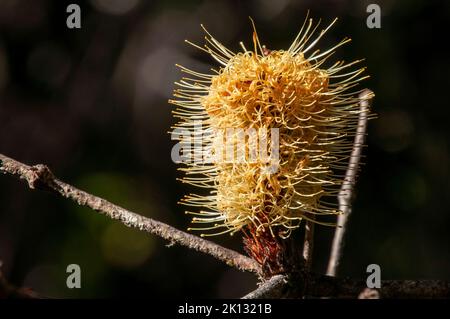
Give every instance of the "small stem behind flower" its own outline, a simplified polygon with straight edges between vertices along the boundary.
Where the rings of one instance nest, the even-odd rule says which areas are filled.
[[[370,105],[370,101],[374,96],[372,91],[366,89],[359,95],[360,103],[360,111],[356,133],[354,140],[353,148],[343,183],[342,184],[338,197],[339,205],[339,210],[343,213],[338,216],[337,227],[334,235],[330,257],[327,270],[327,275],[332,276],[336,276],[343,249],[343,241],[347,223],[351,212],[351,204],[353,188],[355,183],[360,161],[361,153],[365,138]]]
[[[305,261],[305,269],[306,271],[310,271],[312,263],[312,257],[314,246],[314,222],[312,221],[306,221],[305,230],[305,234],[303,250],[303,257]]]

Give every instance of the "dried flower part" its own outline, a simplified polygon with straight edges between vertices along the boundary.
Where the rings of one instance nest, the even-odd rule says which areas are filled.
[[[247,240],[256,258],[264,258],[264,253],[258,254],[260,243],[252,240],[251,236],[258,235],[286,238],[304,220],[312,220],[316,223],[334,225],[320,220],[319,215],[334,215],[339,213],[336,204],[326,202],[338,192],[351,151],[360,112],[358,94],[362,91],[352,90],[363,78],[364,68],[348,70],[360,61],[346,63],[339,61],[326,68],[325,63],[337,48],[351,40],[345,39],[330,49],[323,52],[318,50],[312,51],[315,45],[336,20],[314,37],[320,23],[313,27],[312,19],[306,19],[304,25],[289,49],[285,50],[268,50],[260,44],[256,31],[253,35],[254,50],[247,50],[241,42],[243,52],[235,53],[226,48],[207,32],[206,44],[203,48],[193,44],[213,57],[222,67],[213,74],[203,74],[181,67],[189,76],[176,83],[179,87],[173,95],[179,99],[169,101],[178,106],[173,115],[181,120],[173,130],[193,130],[194,134],[181,134],[176,137],[184,145],[194,146],[185,151],[186,158],[197,159],[187,163],[182,181],[209,190],[208,194],[192,194],[185,197],[182,203],[202,209],[191,213],[195,215],[192,222],[210,225],[193,229],[214,231],[202,235],[229,233],[247,229],[252,234]],[[201,125],[201,130],[194,131]]]

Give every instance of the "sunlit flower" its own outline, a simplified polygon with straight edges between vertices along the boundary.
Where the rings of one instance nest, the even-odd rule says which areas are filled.
[[[285,238],[305,220],[312,220],[316,223],[330,225],[335,223],[321,220],[322,215],[335,215],[339,213],[334,200],[341,184],[350,154],[360,112],[358,95],[362,90],[355,89],[359,82],[367,77],[361,67],[354,68],[361,60],[348,63],[340,61],[325,66],[336,49],[351,40],[344,39],[328,50],[322,51],[315,49],[317,43],[336,20],[325,29],[318,32],[319,23],[314,25],[312,19],[306,19],[300,31],[288,50],[269,50],[262,46],[255,29],[253,36],[253,46],[250,51],[241,42],[242,52],[235,53],[228,49],[206,31],[206,44],[202,47],[188,42],[213,57],[221,66],[211,74],[199,73],[180,66],[181,70],[188,75],[178,82],[174,95],[177,99],[169,102],[178,106],[173,115],[180,119],[174,129],[191,130],[200,123],[202,131],[195,134],[180,136],[179,142],[193,146],[189,155],[213,155],[214,161],[193,161],[181,169],[185,174],[181,181],[206,189],[204,194],[191,194],[183,198],[182,203],[200,209],[189,213],[195,215],[192,222],[206,226],[191,229],[203,231],[202,236],[243,231],[249,236],[268,236]],[[251,157],[251,150],[269,147],[276,136],[278,145],[268,153],[268,157]],[[229,159],[223,154],[231,149],[222,147],[231,141],[236,144]],[[242,130],[258,132],[256,140],[249,133],[242,140]],[[240,151],[244,154],[244,158],[235,155]],[[261,132],[266,132],[265,139],[261,139]],[[230,134],[225,133],[231,129],[236,129]]]

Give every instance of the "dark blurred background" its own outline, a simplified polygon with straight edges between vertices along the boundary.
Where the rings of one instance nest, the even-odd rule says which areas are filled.
[[[251,45],[251,27],[248,15],[255,19],[261,40],[270,48],[288,48],[299,29],[309,8],[313,17],[330,21],[335,15],[341,19],[318,46],[322,49],[348,35],[354,40],[338,51],[337,56],[349,60],[365,58],[371,79],[362,84],[375,92],[374,109],[380,117],[370,123],[366,163],[357,186],[357,195],[348,231],[341,274],[363,279],[367,264],[376,263],[382,267],[382,278],[425,278],[450,279],[450,212],[447,201],[450,195],[449,170],[448,76],[450,72],[446,39],[440,36],[450,21],[450,1],[395,1],[293,1],[287,0],[205,1],[94,0],[88,1],[0,0],[0,152],[29,164],[46,163],[61,179],[125,207],[186,230],[190,220],[176,203],[183,194],[193,190],[175,181],[178,173],[169,155],[173,142],[167,132],[173,121],[167,100],[171,95],[174,81],[181,76],[174,64],[179,63],[196,70],[206,70],[215,64],[211,58],[182,42],[185,38],[203,44],[202,24],[229,48],[239,50],[239,40]],[[252,275],[233,270],[210,257],[177,246],[169,248],[158,238],[125,227],[85,208],[47,193],[30,191],[25,184],[9,177],[0,176],[0,258],[3,272],[15,285],[32,287],[42,294],[54,297],[239,297],[254,288],[256,281]],[[333,229],[318,227],[314,269],[319,272],[325,271]],[[78,263],[82,270],[82,288],[70,290],[66,286],[66,265]],[[381,29],[368,29],[366,25],[366,6],[372,2],[380,5],[382,12]],[[82,29],[68,29],[66,7],[70,3],[80,4],[82,16]],[[222,235],[212,240],[242,252],[240,239]]]

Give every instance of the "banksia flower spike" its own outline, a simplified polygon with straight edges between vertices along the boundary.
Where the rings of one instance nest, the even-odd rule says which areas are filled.
[[[363,75],[365,68],[353,68],[360,60],[349,63],[338,61],[326,67],[326,63],[337,48],[351,40],[345,39],[323,52],[313,48],[336,20],[323,30],[317,33],[320,22],[314,26],[312,19],[306,19],[299,33],[288,50],[269,50],[261,45],[255,29],[253,36],[253,46],[250,51],[241,42],[242,52],[235,53],[228,49],[206,31],[206,45],[201,47],[187,41],[216,60],[221,66],[211,74],[204,74],[179,66],[187,76],[178,81],[174,96],[178,99],[168,101],[179,107],[172,113],[180,120],[173,128],[173,138],[178,140],[182,154],[179,160],[187,165],[181,169],[185,174],[181,181],[204,189],[208,193],[186,195],[181,202],[200,210],[186,212],[195,216],[192,222],[201,226],[190,229],[202,231],[203,236],[243,231],[246,248],[251,256],[261,263],[276,259],[282,242],[305,219],[319,224],[334,225],[334,223],[320,218],[325,215],[335,215],[339,213],[333,200],[339,190],[352,148],[352,140],[358,124],[359,109],[358,90],[354,88],[367,76]]]

